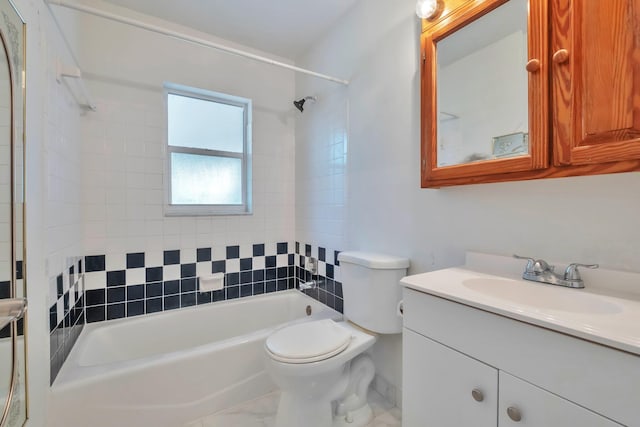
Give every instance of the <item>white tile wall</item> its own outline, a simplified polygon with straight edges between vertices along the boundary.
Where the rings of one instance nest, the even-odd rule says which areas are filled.
[[[345,243],[345,208],[347,187],[346,172],[348,144],[348,106],[347,91],[339,86],[305,78],[298,78],[297,90],[300,97],[312,94],[318,97],[318,102],[309,106],[298,118],[296,129],[296,142],[298,149],[296,153],[296,239],[301,242],[312,242],[315,249],[319,246],[343,248]]]
[[[47,66],[43,104],[44,124],[45,128],[42,157],[44,161],[44,192],[43,196],[46,215],[43,216],[45,227],[44,251],[46,258],[46,274],[52,279],[62,273],[66,275],[75,258],[83,254],[83,234],[86,229],[83,225],[83,212],[81,203],[82,173],[82,158],[81,153],[82,139],[79,123],[82,112],[69,89],[65,84],[58,83],[56,79],[56,65],[58,61],[65,63],[70,61],[65,49],[55,35],[43,42]],[[55,292],[49,292],[49,305],[56,303],[57,297]],[[65,275],[65,291],[68,286],[68,279]],[[54,28],[47,28],[54,34]],[[60,314],[59,321],[64,318]]]
[[[87,85],[97,103],[98,111],[84,116],[81,124],[82,134],[87,141],[82,147],[84,185],[82,189],[83,209],[86,220],[84,243],[88,254],[115,254],[140,251],[160,251],[164,249],[194,249],[198,247],[214,247],[214,251],[227,245],[247,245],[265,242],[294,241],[295,219],[294,169],[295,153],[294,134],[295,112],[291,103],[294,98],[294,77],[292,72],[249,61],[78,13],[76,17],[87,30],[83,35],[79,55],[87,76]],[[163,82],[171,82],[249,98],[253,100],[253,215],[236,216],[184,217],[165,217],[163,213],[164,192],[165,114]]]

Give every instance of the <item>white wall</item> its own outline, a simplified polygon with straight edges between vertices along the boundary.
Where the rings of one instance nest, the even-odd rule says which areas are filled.
[[[77,16],[82,34],[79,56],[84,69],[88,88],[97,104],[97,112],[85,115],[82,126],[85,143],[82,148],[84,163],[83,205],[85,216],[85,247],[88,254],[107,254],[107,260],[113,255],[142,251],[160,251],[164,249],[194,249],[198,247],[223,247],[227,245],[294,241],[294,113],[293,109],[294,77],[292,72],[84,14],[62,11],[62,16]],[[163,82],[170,82],[253,99],[253,215],[240,216],[165,217],[163,213],[163,163],[166,142]],[[99,3],[100,7],[193,35],[219,41],[187,29],[120,8]]]
[[[637,225],[637,214],[640,210],[640,177],[638,173],[466,186],[441,189],[421,189],[419,171],[420,160],[419,71],[419,22],[414,13],[415,0],[363,0],[297,63],[304,66],[352,80],[345,97],[322,109],[341,111],[346,104],[349,127],[346,171],[335,176],[326,192],[348,188],[343,214],[338,218],[331,218],[344,232],[343,244],[339,249],[363,249],[410,257],[412,263],[410,274],[461,264],[466,250],[503,254],[515,253],[551,259],[600,263],[602,267],[640,271],[640,229]],[[374,351],[380,374],[399,387],[401,380],[401,353],[400,338],[382,339]],[[325,127],[334,124],[333,118],[310,111],[306,113],[304,127],[297,130],[297,160],[305,158],[319,147],[310,145]],[[325,102],[333,102],[325,85],[300,79],[295,90],[299,96],[313,91]],[[313,216],[300,217],[323,198],[323,194],[310,192],[306,201],[298,200],[298,223],[308,221]],[[297,168],[296,176],[299,183],[313,179],[304,168]],[[329,237],[320,230],[305,237],[322,242]],[[316,156],[317,170],[331,166],[326,157]],[[327,151],[331,143],[326,139],[318,143]],[[329,208],[319,220],[328,220],[332,212]],[[305,188],[298,188],[297,193],[305,192]]]

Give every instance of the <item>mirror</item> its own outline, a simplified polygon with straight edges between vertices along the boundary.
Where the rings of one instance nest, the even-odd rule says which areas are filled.
[[[0,299],[26,297],[24,278],[24,223],[23,219],[24,193],[24,98],[25,89],[24,48],[24,22],[10,0],[0,0],[0,192]],[[0,332],[0,425],[9,427],[22,426],[26,420],[25,359],[24,319],[5,326]]]
[[[527,45],[528,0],[510,0],[475,20],[465,25],[438,41],[436,51],[437,61],[437,167],[458,165],[489,160],[529,155],[528,90],[528,75],[526,68],[528,56]]]

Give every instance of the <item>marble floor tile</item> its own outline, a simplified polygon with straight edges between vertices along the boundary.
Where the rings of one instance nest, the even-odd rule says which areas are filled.
[[[275,423],[275,416],[280,394],[279,390],[273,392],[252,400],[189,423],[182,427],[273,427]],[[397,408],[387,402],[381,395],[371,389],[368,395],[368,399],[373,411],[374,417],[373,421],[366,427],[401,427],[401,411]]]

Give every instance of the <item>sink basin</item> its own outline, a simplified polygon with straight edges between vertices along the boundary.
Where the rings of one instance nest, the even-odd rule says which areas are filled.
[[[482,295],[537,309],[596,315],[616,314],[622,311],[622,307],[612,302],[603,299],[597,295],[591,294],[578,290],[561,288],[549,285],[524,282],[514,280],[493,278],[470,278],[462,281],[463,287]]]

